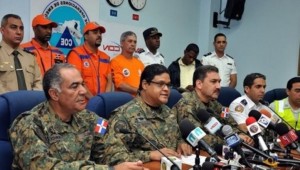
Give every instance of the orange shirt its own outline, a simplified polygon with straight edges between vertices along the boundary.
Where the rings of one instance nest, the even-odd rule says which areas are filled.
[[[99,50],[98,49],[97,54],[93,54],[86,46],[85,44],[80,46],[79,46],[72,49],[69,53],[67,57],[67,62],[74,65],[81,73],[86,85],[89,90],[94,96],[100,93],[104,93],[106,89],[107,81],[108,77],[111,73],[110,61],[110,57],[105,53]]]
[[[36,57],[36,60],[39,66],[42,75],[56,63],[61,63],[65,62],[65,57],[62,51],[55,47],[48,45],[48,47],[46,49],[43,47],[33,38],[32,40],[26,43],[20,45],[25,49],[33,53]]]
[[[121,83],[126,83],[134,87],[138,88],[139,86],[141,74],[144,69],[144,65],[143,64],[140,60],[135,57],[133,57],[130,59],[129,59],[124,56],[120,54],[119,54],[111,60],[111,63],[112,75],[115,88],[115,91],[120,91],[119,87]]]

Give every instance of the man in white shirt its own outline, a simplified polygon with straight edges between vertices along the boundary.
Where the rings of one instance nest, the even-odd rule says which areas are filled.
[[[227,54],[225,54],[225,49],[227,45],[226,37],[223,33],[219,33],[215,35],[214,39],[214,43],[215,50],[214,52],[210,52],[206,54],[202,57],[201,61],[203,65],[211,65],[215,66],[219,69],[219,73],[221,78],[221,86],[224,87],[230,87],[235,88],[235,87],[237,83],[237,72],[234,60],[232,57]]]
[[[160,46],[160,38],[162,35],[163,34],[159,32],[157,28],[153,27],[147,29],[143,32],[143,36],[146,44],[146,49],[140,49],[140,50],[137,55],[138,55],[138,57],[143,63],[146,68],[147,65],[154,64],[159,64],[164,65],[164,57],[161,53],[157,51]]]

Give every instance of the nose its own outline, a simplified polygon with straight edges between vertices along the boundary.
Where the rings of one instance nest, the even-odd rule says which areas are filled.
[[[221,86],[220,82],[217,82],[216,84],[216,88],[219,89],[221,88]]]
[[[85,86],[83,85],[81,85],[79,91],[80,94],[85,95],[87,92],[87,90]]]

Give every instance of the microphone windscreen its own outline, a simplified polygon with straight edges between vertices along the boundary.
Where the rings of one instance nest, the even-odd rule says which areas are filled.
[[[196,113],[197,118],[203,123],[205,123],[209,120],[210,116],[209,112],[207,112],[207,111],[203,109],[199,109]]]
[[[272,117],[272,115],[269,111],[265,109],[261,109],[260,112],[260,113],[265,115],[266,116],[270,118]]]
[[[247,126],[256,122],[257,122],[255,118],[253,117],[248,117],[245,122]]]
[[[276,133],[281,136],[286,134],[290,131],[289,130],[288,126],[284,123],[278,123],[277,125],[276,123],[275,129]]]
[[[214,168],[214,163],[212,162],[204,162],[202,165],[202,169],[207,170],[213,170]]]
[[[254,119],[259,120],[260,116],[261,118],[261,113],[259,111],[255,110],[251,110],[248,115],[250,118],[250,116],[256,118]]]
[[[232,133],[233,131],[232,127],[229,125],[224,125],[222,128],[222,132],[224,136],[226,136]]]
[[[211,114],[214,114],[214,111],[212,109],[208,108],[205,110]]]
[[[188,135],[189,135],[191,131],[195,129],[195,126],[186,118],[184,119],[180,122],[179,126],[183,139],[186,139]]]

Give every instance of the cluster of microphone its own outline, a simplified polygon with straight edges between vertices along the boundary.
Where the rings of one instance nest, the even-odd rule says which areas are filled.
[[[205,130],[203,130],[199,127],[195,127],[188,119],[183,119],[179,125],[182,136],[186,141],[194,147],[203,149],[211,156],[202,165],[202,169],[214,169],[218,168],[223,169],[238,169],[244,167],[264,169],[269,167],[274,168],[278,166],[293,166],[299,168],[300,166],[300,160],[295,159],[289,154],[291,149],[296,149],[300,154],[300,150],[297,142],[299,139],[297,133],[294,129],[289,129],[286,123],[273,123],[270,117],[273,115],[266,110],[261,111],[253,110],[249,112],[246,122],[248,133],[253,139],[258,147],[254,147],[244,142],[236,132],[234,132],[231,126],[220,123],[216,117],[211,116],[212,111],[208,110],[200,109],[195,115],[204,125]],[[223,150],[218,152],[215,150],[222,150],[224,149],[215,149],[221,147],[217,146],[213,148],[202,139],[206,134],[205,132],[222,138],[229,149],[227,157],[227,162],[221,161],[217,155],[222,155]],[[270,145],[264,138],[266,131],[271,131],[278,135],[282,145],[285,149],[278,147],[275,150],[274,144]],[[279,158],[277,154],[273,152],[274,150],[286,153],[283,159]],[[251,153],[251,159],[246,156],[245,147],[249,151],[247,154]],[[201,169],[199,165],[195,165],[199,162],[195,160],[195,164],[194,169]],[[238,153],[239,157],[233,156],[235,152]],[[254,155],[257,159],[253,159]]]

